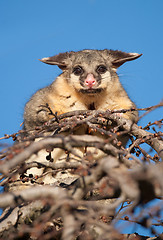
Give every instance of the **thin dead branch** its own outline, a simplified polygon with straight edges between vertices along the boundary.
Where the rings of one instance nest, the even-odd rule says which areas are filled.
[[[16,133],[4,136],[0,140],[11,138],[15,141],[14,145],[2,149],[0,154],[1,162],[0,166],[1,180],[1,186],[5,186],[5,191],[1,193],[0,202],[0,208],[5,209],[0,219],[0,235],[1,239],[47,239],[79,240],[84,239],[151,239],[150,237],[144,237],[137,234],[124,235],[116,228],[116,224],[123,221],[140,225],[151,231],[156,236],[152,239],[163,239],[162,235],[157,231],[157,227],[162,225],[161,217],[163,194],[163,135],[161,131],[162,119],[154,122],[149,122],[146,126],[141,127],[116,114],[131,111],[136,109],[124,109],[112,111],[79,111],[71,112],[60,115],[55,114],[53,119],[41,126],[29,131],[21,130]],[[141,117],[154,110],[163,106],[162,102],[156,106],[138,109],[146,112]],[[147,204],[154,200],[160,203],[152,205],[148,214],[145,211]],[[127,149],[122,141],[126,136],[130,137],[131,143]],[[135,210],[141,206],[144,210],[136,218]],[[80,132],[80,128],[85,129],[85,135]],[[149,145],[150,151],[145,147]],[[159,127],[160,131],[156,131]],[[157,217],[158,221],[154,221]]]

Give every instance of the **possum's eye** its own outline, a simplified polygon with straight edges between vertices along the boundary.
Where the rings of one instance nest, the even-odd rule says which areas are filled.
[[[103,74],[107,71],[107,67],[103,65],[99,65],[96,70],[97,73],[102,74]]]
[[[76,66],[75,68],[74,66],[73,73],[78,76],[82,74],[84,71],[82,67],[80,66]]]

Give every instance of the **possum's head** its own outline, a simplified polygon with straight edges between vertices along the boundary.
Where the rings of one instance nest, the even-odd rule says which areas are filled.
[[[53,65],[58,65],[63,71],[67,73],[67,81],[78,91],[85,94],[93,95],[102,91],[106,89],[110,83],[111,87],[115,79],[116,71],[117,68],[127,61],[130,61],[138,58],[143,54],[133,53],[127,53],[119,51],[110,50],[104,49],[106,50],[86,50],[75,52],[71,52],[61,53],[57,55],[50,57],[41,59],[42,62]]]

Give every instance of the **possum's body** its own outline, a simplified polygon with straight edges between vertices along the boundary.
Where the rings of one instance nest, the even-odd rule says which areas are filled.
[[[25,107],[24,118],[24,127],[26,131],[35,129],[35,127],[41,125],[55,116],[51,114],[57,112],[58,115],[64,113],[76,110],[114,110],[135,108],[135,105],[129,97],[120,82],[116,70],[118,67],[127,61],[134,60],[142,55],[135,53],[125,53],[120,51],[106,50],[84,50],[77,52],[67,52],[51,57],[40,60],[48,64],[57,65],[63,70],[63,73],[59,76],[56,79],[51,85],[37,91],[31,98]],[[45,174],[43,180],[45,184],[57,183],[64,182],[64,178],[66,179],[65,183],[71,183],[77,176],[72,175],[67,171],[61,171],[57,174]],[[60,149],[54,149],[52,156],[55,162],[66,161],[66,156],[65,151]],[[33,155],[27,162],[37,161],[38,162],[45,162],[47,154],[46,150],[41,150],[37,155]],[[124,118],[130,119],[133,122],[137,122],[138,118],[138,111],[130,111],[123,114]],[[40,176],[44,172],[48,172],[44,169],[32,168],[26,173]],[[88,148],[94,155],[95,159],[103,156],[103,152],[97,153],[95,148]],[[69,156],[69,161],[82,161],[71,153]],[[82,157],[84,153],[82,149],[76,149],[77,153]],[[86,128],[82,127],[80,134],[85,134]],[[126,138],[122,142],[124,146],[126,142]]]
[[[85,50],[78,52],[73,52],[60,54],[56,56],[42,59],[43,62],[56,65],[63,69],[63,73],[49,86],[39,90],[33,96],[26,105],[24,116],[24,126],[26,130],[33,129],[37,126],[42,124],[54,116],[49,114],[49,109],[50,108],[52,112],[60,114],[76,110],[108,110],[106,109],[114,110],[135,108],[135,104],[131,100],[122,86],[116,73],[116,69],[125,62],[138,58],[141,55],[134,53],[124,53],[119,51],[105,50],[97,51],[99,50]],[[137,111],[124,114],[125,117],[135,122],[137,121]],[[46,107],[48,103],[49,108]]]

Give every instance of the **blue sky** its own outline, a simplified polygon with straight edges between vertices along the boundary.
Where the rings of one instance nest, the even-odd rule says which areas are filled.
[[[20,0],[0,0],[0,74],[1,72],[0,103],[1,114],[0,121],[0,137],[7,133],[9,134],[18,131],[23,120],[23,110],[25,104],[33,93],[40,88],[50,84],[57,75],[62,72],[56,67],[44,64],[38,61],[39,58],[51,56],[61,52],[73,50],[75,51],[88,48],[95,49],[116,49],[128,52],[134,52],[143,53],[142,57],[134,61],[125,64],[117,70],[122,83],[132,100],[134,100],[138,107],[147,107],[159,103],[163,97],[163,79],[162,72],[163,62],[162,58],[163,52],[163,0],[80,0],[82,1],[74,0],[30,0],[26,1]],[[159,109],[147,116],[144,120],[139,123],[143,125],[149,121],[157,120],[162,118],[163,112]]]
[[[74,0],[57,1],[53,0],[30,0],[26,1],[20,0],[6,0],[0,2],[0,71],[1,75],[0,100],[1,114],[0,123],[0,137],[5,133],[12,133],[20,129],[19,125],[23,122],[23,110],[25,104],[33,93],[40,88],[50,84],[53,80],[61,71],[55,66],[49,66],[38,61],[39,58],[46,57],[62,52],[72,50],[80,50],[86,48],[102,49],[106,48],[111,49],[116,49],[128,52],[134,52],[143,53],[143,56],[137,60],[124,64],[118,71],[122,83],[132,100],[134,100],[138,107],[147,107],[159,103],[163,96],[162,91],[163,87],[162,74],[161,70],[163,66],[162,56],[163,52],[163,0],[117,0],[113,1],[109,0],[84,0],[80,1]],[[148,116],[146,121],[153,120],[161,118],[160,110]]]

